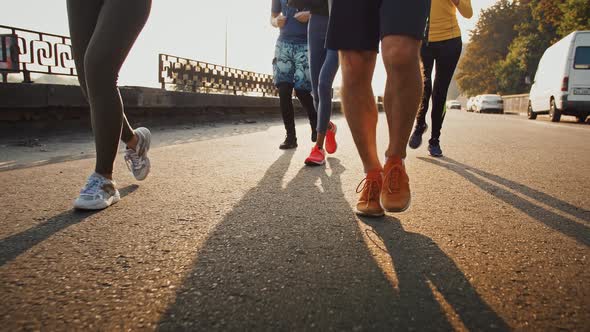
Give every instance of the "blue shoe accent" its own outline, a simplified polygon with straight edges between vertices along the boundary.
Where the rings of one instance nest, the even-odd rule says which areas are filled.
[[[428,150],[431,156],[436,157],[442,157],[443,155],[443,153],[439,143],[437,142],[430,142],[429,145]]]
[[[428,129],[428,125],[424,124],[425,125],[419,125],[417,124],[414,129],[409,141],[409,147],[413,149],[416,149],[420,147],[422,143],[422,136],[427,129]]]

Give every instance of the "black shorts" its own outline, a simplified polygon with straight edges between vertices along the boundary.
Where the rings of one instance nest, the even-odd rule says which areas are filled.
[[[330,49],[339,50],[359,50],[378,51],[380,40],[389,35],[405,35],[423,41],[427,35],[427,26],[430,9],[431,0],[333,0],[326,46]]]

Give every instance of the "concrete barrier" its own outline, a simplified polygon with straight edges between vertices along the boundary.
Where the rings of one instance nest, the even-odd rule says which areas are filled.
[[[518,95],[514,95],[502,96],[504,104],[504,112],[509,113],[526,114],[527,112],[528,106],[529,94],[522,94]]]
[[[120,90],[127,113],[142,116],[159,116],[192,115],[214,120],[214,117],[275,115],[279,114],[280,100],[275,97],[259,97],[232,95],[179,92],[143,87],[121,87]],[[39,84],[7,83],[0,83],[0,121],[30,121],[53,120],[88,118],[88,105],[78,86]],[[298,101],[294,99],[294,104],[299,114],[303,111]],[[340,111],[340,103],[334,102],[334,112]]]

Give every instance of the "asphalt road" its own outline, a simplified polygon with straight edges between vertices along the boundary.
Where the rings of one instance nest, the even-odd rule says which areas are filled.
[[[329,158],[327,167],[307,168],[302,164],[311,146],[308,126],[299,121],[299,149],[285,153],[277,148],[284,135],[279,121],[273,120],[210,127],[192,126],[154,131],[157,144],[151,153],[153,171],[147,181],[135,183],[119,157],[115,174],[124,199],[109,209],[95,213],[72,212],[71,203],[92,168],[94,160],[81,158],[80,154],[92,155],[91,142],[82,135],[49,138],[16,147],[4,141],[0,178],[0,330],[165,330],[356,330],[565,330],[588,331],[590,324],[590,126],[531,121],[519,116],[488,115],[449,111],[441,142],[446,158],[434,159],[427,156],[426,147],[410,152],[407,160],[413,191],[413,205],[409,211],[376,219],[358,219],[354,214],[355,188],[362,178],[361,166],[344,119],[337,116],[339,150]],[[384,117],[380,118],[380,144],[384,152],[386,135]],[[44,157],[51,150],[53,158]]]

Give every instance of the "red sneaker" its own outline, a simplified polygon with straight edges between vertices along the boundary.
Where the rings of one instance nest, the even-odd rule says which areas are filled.
[[[325,163],[325,153],[323,149],[321,149],[316,145],[314,145],[309,156],[305,161],[305,164],[309,166],[315,166],[324,165]]]
[[[334,123],[330,122],[330,126],[326,133],[325,148],[327,153],[331,154],[335,153],[337,149],[337,143],[335,137],[337,131],[337,127]]]

